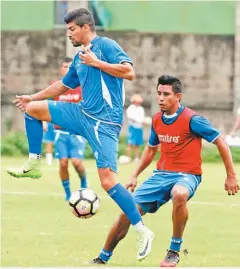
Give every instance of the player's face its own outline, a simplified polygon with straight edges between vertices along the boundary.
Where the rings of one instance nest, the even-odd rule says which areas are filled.
[[[171,85],[161,85],[161,83],[158,87],[157,91],[158,97],[158,103],[160,107],[161,111],[165,112],[167,114],[172,114],[176,112],[179,106],[179,103],[181,99],[181,93],[179,93],[175,94],[173,90]]]
[[[60,76],[63,77],[66,75],[69,69],[71,63],[64,62],[60,68]]]
[[[74,21],[67,24],[67,35],[70,40],[75,48],[76,47],[83,45],[86,42],[84,42],[86,34],[87,29],[87,25],[83,25],[81,28],[78,24],[77,26]]]

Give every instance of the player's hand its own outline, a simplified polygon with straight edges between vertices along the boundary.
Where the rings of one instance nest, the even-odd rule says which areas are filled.
[[[79,55],[80,59],[81,59],[83,64],[85,64],[89,66],[97,67],[99,60],[95,54],[88,48],[89,49],[83,49],[83,52],[80,52]]]
[[[238,184],[236,176],[232,175],[231,176],[227,176],[227,177],[225,181],[225,189],[228,193],[228,195],[235,195],[238,191],[239,190],[240,190],[239,184]]]
[[[131,176],[129,180],[129,184],[128,182],[125,186],[128,190],[130,187],[130,191],[133,192],[134,192],[135,189],[137,185],[138,181],[136,176]]]
[[[24,113],[26,110],[26,108],[29,103],[32,102],[32,97],[29,95],[22,95],[20,96],[16,95],[16,99],[13,102],[19,110],[23,111]]]

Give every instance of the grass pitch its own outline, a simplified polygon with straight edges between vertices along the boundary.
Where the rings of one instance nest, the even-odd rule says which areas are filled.
[[[89,266],[88,261],[97,256],[103,245],[106,236],[113,222],[119,214],[120,210],[101,188],[94,161],[85,161],[90,185],[101,198],[101,207],[99,213],[91,219],[83,220],[77,218],[72,215],[70,208],[64,200],[64,196],[58,173],[58,167],[56,161],[52,167],[43,165],[44,176],[40,179],[15,179],[6,174],[6,167],[14,167],[22,164],[23,159],[17,158],[2,158],[2,168],[1,172],[2,180],[2,254],[2,266],[15,267],[62,267],[66,266],[75,267],[84,267]],[[181,255],[179,266],[192,267],[232,267],[240,265],[240,194],[230,198],[224,190],[225,171],[223,164],[204,164],[203,169],[203,180],[195,196],[189,204],[190,215],[184,237],[183,249],[187,248],[189,253],[187,256]],[[153,244],[152,253],[147,259],[141,262],[136,261],[136,232],[131,228],[128,235],[116,249],[108,266],[125,267],[157,267],[164,256],[169,244],[172,229],[171,218],[171,203],[168,203],[155,214],[146,215],[143,220],[155,233],[156,239]],[[121,183],[127,182],[129,175],[134,168],[134,164],[119,167],[119,176]],[[73,191],[79,188],[79,179],[71,167],[71,187]],[[155,165],[151,165],[140,177],[140,183],[150,174]],[[240,164],[237,165],[238,178],[240,178]]]

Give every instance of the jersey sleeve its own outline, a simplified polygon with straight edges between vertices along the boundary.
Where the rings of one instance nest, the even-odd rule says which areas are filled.
[[[148,145],[152,147],[158,146],[160,143],[157,135],[152,125],[151,128],[150,136],[148,141]]]
[[[217,129],[213,127],[211,123],[205,118],[199,115],[195,115],[197,116],[193,116],[190,122],[190,127],[191,131],[204,139],[209,142],[212,143],[219,137],[220,133]]]
[[[74,89],[79,86],[80,86],[80,84],[77,72],[74,64],[76,60],[76,56],[78,56],[78,54],[77,54],[74,59],[74,60],[70,66],[69,69],[68,73],[62,78],[62,81],[63,85],[67,87],[67,88]]]
[[[120,46],[117,42],[113,40],[108,38],[104,38],[104,42],[102,44],[102,50],[104,54],[104,56],[110,64],[117,64],[125,62],[128,62],[132,64],[132,60],[130,58]]]

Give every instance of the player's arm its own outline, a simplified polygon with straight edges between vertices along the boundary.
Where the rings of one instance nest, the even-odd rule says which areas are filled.
[[[82,62],[88,65],[93,66],[113,76],[125,79],[132,80],[135,78],[135,73],[133,68],[131,59],[129,57],[120,46],[117,42],[108,38],[104,38],[100,45],[101,52],[103,56],[104,61],[98,59],[96,55],[89,49],[85,50],[85,54],[80,54],[79,57],[84,61]]]
[[[113,76],[125,79],[132,81],[135,77],[135,73],[133,67],[130,63],[126,62],[124,62],[120,64],[112,64],[98,60],[96,66],[94,66],[105,72]]]
[[[126,188],[131,188],[129,189],[133,192],[138,182],[137,183],[137,178],[141,173],[143,171],[148,167],[153,160],[159,147],[159,141],[157,135],[152,126],[151,131],[150,137],[148,143],[148,144],[144,149],[143,154],[142,152],[141,158],[135,170],[130,178],[129,183],[126,184]]]
[[[63,84],[61,80],[57,81],[52,84],[45,89],[41,91],[31,95],[32,100],[35,101],[45,100],[51,98],[53,98],[62,94],[66,92],[66,91],[70,89],[68,88],[64,85]]]
[[[134,70],[132,64],[128,62],[124,62],[117,64],[113,64],[106,62],[102,61],[99,59],[97,57],[90,49],[86,49],[84,54],[80,52],[79,56],[81,59],[83,64],[89,65],[99,69],[113,76],[129,80],[134,80],[135,76]]]
[[[190,126],[192,132],[200,136],[207,141],[216,145],[223,161],[225,166],[227,177],[225,181],[225,189],[228,193],[230,195],[234,195],[239,189],[239,185],[238,185],[235,171],[234,166],[232,159],[230,150],[222,135],[221,135],[217,129],[215,129],[209,121],[203,117],[199,116],[195,116],[191,119]]]
[[[235,170],[229,146],[227,144],[225,141],[224,137],[221,135],[214,141],[214,143],[217,147],[225,166],[227,177],[225,181],[225,189],[228,193],[230,195],[235,195],[238,191],[240,189],[238,184]]]

